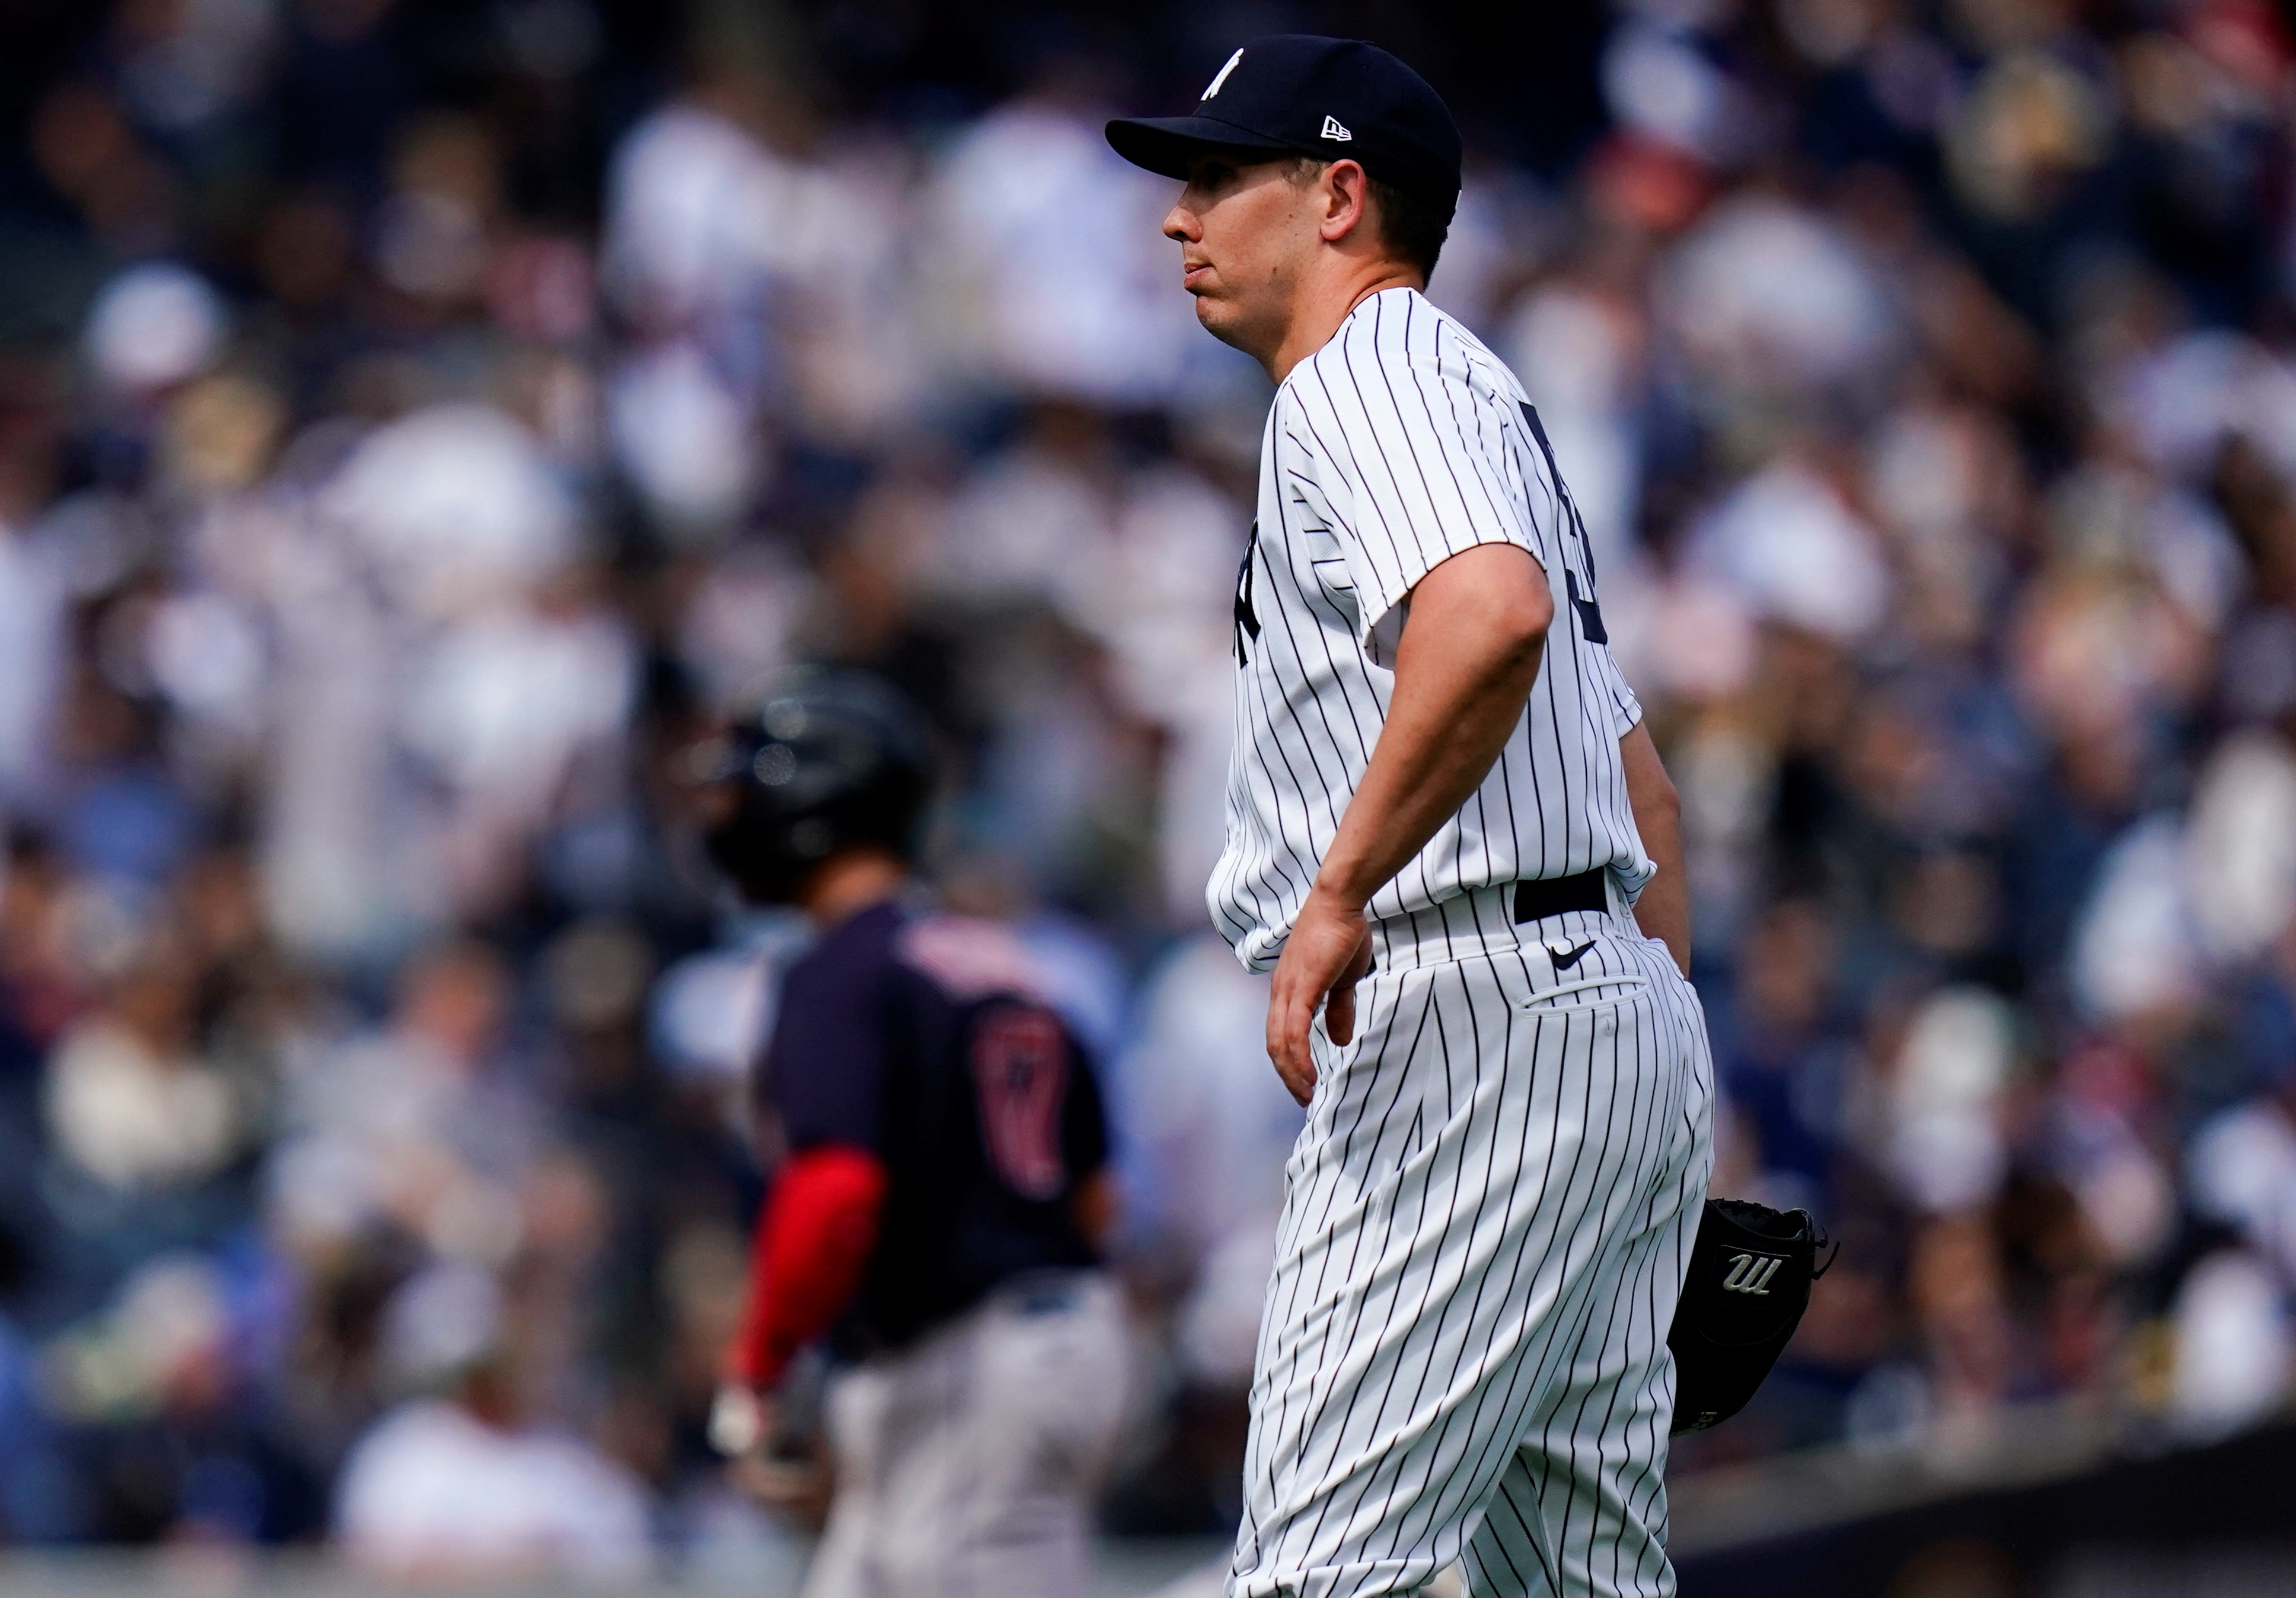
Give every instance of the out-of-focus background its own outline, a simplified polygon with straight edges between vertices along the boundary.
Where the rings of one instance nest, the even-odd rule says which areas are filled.
[[[1844,1250],[1755,1408],[1675,1456],[1685,1591],[1998,1595],[2287,1592],[2296,1138],[2296,44],[2263,0],[1641,0],[1612,4],[979,4],[882,0],[10,0],[0,35],[0,1522],[12,1590],[210,1590],[341,1570],[791,1590],[804,1542],[726,1487],[701,1432],[758,1195],[742,1083],[796,929],[728,906],[677,807],[669,755],[765,669],[800,658],[865,663],[928,705],[964,755],[932,845],[951,897],[1021,917],[1104,1063],[1125,1171],[1134,1418],[1104,1511],[1109,1591],[1165,1580],[1232,1525],[1250,1345],[1293,1111],[1259,1051],[1261,989],[1205,930],[1230,714],[1229,611],[1267,386],[1196,328],[1157,222],[1174,189],[1110,154],[1104,114],[1183,107],[1236,43],[1292,28],[1375,37],[1447,93],[1469,137],[1469,184],[1432,292],[1515,367],[1538,402],[1595,542],[1614,646],[1685,796],[1702,990],[1727,1098],[1718,1189],[1815,1209]],[[509,1377],[480,1395],[453,1379],[488,1349]],[[89,1544],[162,1550],[78,1561],[21,1550]]]

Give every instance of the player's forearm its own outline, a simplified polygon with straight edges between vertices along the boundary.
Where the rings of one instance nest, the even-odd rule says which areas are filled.
[[[890,1178],[882,1161],[864,1150],[826,1144],[793,1155],[779,1175],[758,1220],[753,1247],[750,1291],[745,1316],[727,1356],[727,1375],[752,1388],[770,1388],[777,1384],[797,1350],[829,1329],[858,1292],[876,1235]]]
[[[1620,739],[1620,752],[1630,806],[1645,851],[1659,868],[1656,875],[1644,887],[1636,905],[1635,918],[1642,931],[1664,942],[1679,967],[1687,976],[1691,959],[1691,909],[1685,867],[1679,797],[1644,725],[1639,723]]]
[[[1395,681],[1384,727],[1317,875],[1317,889],[1357,909],[1400,871],[1481,784],[1519,721],[1538,670],[1554,606],[1543,573],[1529,553],[1512,545],[1488,545],[1467,550],[1435,568],[1415,588],[1397,653]]]

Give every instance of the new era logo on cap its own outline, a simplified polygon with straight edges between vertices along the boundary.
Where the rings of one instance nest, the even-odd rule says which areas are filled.
[[[1349,129],[1332,116],[1326,115],[1324,119],[1320,135],[1323,139],[1336,141],[1351,141],[1354,135]]]

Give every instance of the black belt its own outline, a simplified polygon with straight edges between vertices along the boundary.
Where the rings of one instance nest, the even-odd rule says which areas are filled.
[[[1609,906],[1606,881],[1607,868],[1600,867],[1566,877],[1518,881],[1514,886],[1513,921],[1520,923],[1575,911],[1608,912]]]

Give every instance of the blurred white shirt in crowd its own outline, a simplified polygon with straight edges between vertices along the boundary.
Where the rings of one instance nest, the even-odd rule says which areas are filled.
[[[1568,283],[1554,283],[1526,295],[1505,327],[1498,348],[1537,408],[1594,550],[1598,580],[1612,572],[1635,539],[1641,470],[1633,411],[1640,397],[1641,360],[1625,310],[1604,297]]]
[[[747,404],[693,342],[681,340],[661,343],[636,353],[611,379],[607,397],[608,427],[617,459],[654,514],[672,534],[691,542],[719,536],[744,512],[758,488],[767,454],[752,433],[754,419]]]
[[[1900,1189],[1921,1209],[1934,1214],[1964,1211],[1985,1204],[1997,1192],[2008,1166],[2000,1132],[1998,1102],[2007,1086],[2013,1060],[2016,1015],[2006,1002],[1980,987],[1959,986],[1941,989],[1923,1003],[1908,1025],[1896,1065],[1889,1110],[1890,1164]]]
[[[401,1579],[475,1579],[548,1575],[576,1581],[619,1581],[641,1578],[652,1563],[644,1489],[630,1471],[570,1436],[491,1428],[455,1405],[422,1400],[390,1414],[357,1446],[344,1471],[335,1507],[335,1536],[348,1556],[365,1568]]]
[[[1726,388],[1789,393],[1806,388],[1858,381],[1872,373],[1891,346],[1896,330],[1887,294],[1871,265],[1838,225],[1816,213],[1767,197],[1751,196],[1721,203],[1679,243],[1660,268],[1656,295],[1685,350],[1710,378]]]
[[[731,120],[694,104],[674,103],[641,120],[619,146],[609,175],[603,257],[607,288],[648,342],[692,351],[696,364],[656,371],[638,364],[651,388],[669,387],[685,407],[723,432],[727,409],[745,432],[757,406],[786,398],[808,433],[847,443],[865,442],[919,408],[928,376],[918,326],[925,298],[914,292],[910,238],[917,187],[908,155],[893,142],[849,138],[807,160],[785,156]],[[712,488],[727,495],[724,461],[679,435],[627,383],[617,442],[643,489],[675,514]]]
[[[619,614],[603,608],[551,614],[526,605],[506,605],[439,632],[407,683],[401,736],[447,783],[463,807],[529,827],[544,821],[577,760],[586,753],[615,754],[636,691],[636,651]]]
[[[222,299],[202,276],[182,265],[165,261],[144,263],[123,271],[99,292],[84,331],[84,350],[97,377],[107,389],[122,395],[147,395],[195,375],[216,358],[229,328]]]
[[[788,217],[798,177],[788,163],[734,122],[695,105],[675,102],[640,121],[619,145],[608,173],[603,252],[605,285],[640,325],[653,330],[708,327],[751,306],[764,292],[766,280],[781,262],[777,219]]]
[[[2243,1250],[2225,1250],[2205,1258],[2185,1278],[2171,1311],[2176,1346],[2170,1385],[2172,1415],[2187,1434],[2206,1438],[2227,1434],[2270,1414],[2288,1389],[2292,1354],[2296,1348],[2283,1305],[2283,1291],[2259,1260]]]
[[[21,803],[38,788],[48,771],[48,737],[62,657],[62,627],[67,588],[53,545],[32,530],[0,526],[0,802]]]
[[[2232,964],[2259,957],[2280,938],[2296,914],[2296,756],[2284,738],[2259,730],[2227,738],[2209,758],[2197,783],[2186,833],[2194,916],[2213,955]]]
[[[1158,817],[1158,851],[1165,903],[1177,924],[1193,925],[1201,914],[1202,888],[1217,862],[1225,832],[1226,766],[1233,740],[1232,577],[1247,536],[1248,511],[1193,470],[1175,464],[1136,475],[1125,488],[1109,565],[1092,599],[1094,629],[1111,651],[1114,689],[1132,709],[1165,730]]]
[[[2202,993],[2204,972],[2187,880],[2187,852],[2183,826],[2175,815],[2159,813],[2128,827],[2105,855],[2070,938],[2066,964],[2075,998],[2090,1016],[2108,1021],[2120,1021],[2161,1008],[2189,1003]]]
[[[420,618],[450,615],[517,593],[559,572],[576,553],[572,504],[530,432],[492,406],[457,403],[430,406],[394,422],[366,438],[350,456],[323,495],[323,509],[347,530],[399,607]]]
[[[963,136],[939,174],[931,234],[946,260],[959,363],[986,377],[1032,391],[1070,396],[1119,406],[1148,404],[1168,395],[1181,374],[1189,340],[1202,338],[1179,283],[1177,249],[1160,238],[1160,221],[1178,193],[1175,184],[1129,165],[1108,148],[1098,120],[1023,99],[993,111]]]
[[[519,1189],[543,1142],[540,1109],[508,1073],[455,1060],[401,1030],[363,1034],[317,1055],[287,1084],[283,1136],[272,1147],[266,1175],[270,1218],[288,1240],[310,1250],[341,1247],[381,1218],[403,1225],[443,1257],[499,1264],[518,1246],[521,1235]]]
[[[211,1067],[193,1057],[165,1058],[130,1028],[100,1015],[79,1023],[64,1036],[51,1062],[45,1086],[47,1120],[59,1146],[80,1168],[107,1184],[120,1188],[193,1182],[214,1174],[236,1151],[243,1131],[242,1108],[229,1083]]]
[[[1046,605],[1082,629],[1105,607],[1100,595],[1114,568],[1114,485],[1103,478],[1096,460],[1081,459],[1030,439],[985,462],[966,479],[951,503],[928,577],[936,591],[972,602],[992,604],[1033,602]]]
[[[1870,635],[1887,617],[1892,585],[1874,530],[1851,512],[1833,487],[1816,473],[1791,461],[1779,461],[1747,480],[1727,496],[1693,530],[1686,553],[1686,568],[1693,575],[1731,588],[1751,611],[1844,643]]]
[[[318,492],[299,560],[281,562],[268,619],[275,652],[264,859],[269,908],[288,943],[330,958],[372,957],[451,919],[547,824],[614,799],[575,781],[586,770],[619,772],[619,741],[635,688],[635,654],[619,615],[567,591],[562,579],[581,552],[572,502],[531,433],[492,406],[456,404],[422,409],[365,437]]]
[[[1267,1061],[1264,1042],[1269,979],[1242,971],[1222,940],[1207,930],[1183,943],[1151,979],[1138,1007],[1136,1041],[1119,1075],[1119,1099],[1131,1149],[1128,1197],[1148,1241],[1181,1250],[1196,1266],[1195,1281],[1177,1318],[1183,1365],[1201,1380],[1240,1383],[1248,1380],[1283,1199],[1283,1168],[1305,1119]]]
[[[2296,1127],[2283,1102],[2260,1097],[2222,1112],[2202,1126],[2190,1147],[2187,1169],[2191,1205],[2201,1217],[2231,1226],[2276,1265],[2286,1284],[2296,1289]]]
[[[2212,328],[2186,333],[2136,365],[2127,375],[2115,419],[2128,425],[2153,461],[2191,479],[2199,480],[2212,468],[2221,445],[2234,436],[2247,439],[2284,474],[2296,474],[2296,369],[2243,333]]]

